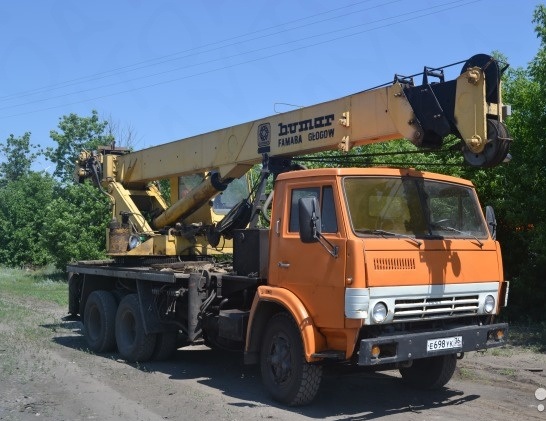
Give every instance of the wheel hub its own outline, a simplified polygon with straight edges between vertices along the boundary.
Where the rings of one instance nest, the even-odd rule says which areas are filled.
[[[278,334],[273,340],[270,353],[270,364],[275,382],[279,384],[284,382],[290,377],[292,366],[291,367],[290,346],[286,338]]]

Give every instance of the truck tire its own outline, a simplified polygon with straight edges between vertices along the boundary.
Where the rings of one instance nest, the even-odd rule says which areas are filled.
[[[430,390],[439,389],[449,382],[455,371],[457,361],[456,354],[445,355],[415,360],[410,367],[399,369],[403,379],[409,385],[422,389]]]
[[[88,345],[91,350],[98,353],[109,352],[115,350],[116,345],[115,330],[115,325],[117,305],[113,296],[110,292],[103,290],[95,290],[89,295],[85,306],[83,322],[83,332]]]
[[[78,274],[71,272],[68,275],[68,292],[69,298],[68,311],[71,316],[77,316],[80,312],[81,285],[81,280]]]
[[[120,303],[116,314],[115,335],[118,348],[121,357],[130,362],[144,362],[150,360],[155,348],[156,342],[156,334],[146,334],[144,328],[138,297],[138,295],[133,293],[125,296]]]
[[[267,325],[262,341],[260,357],[260,364],[262,379],[265,387],[274,399],[289,406],[296,406],[308,404],[313,400],[319,388],[322,376],[322,366],[307,363],[304,356],[302,338],[295,322],[289,314],[283,312],[273,315]]]
[[[157,334],[156,342],[153,354],[151,359],[155,361],[164,361],[170,359],[173,355],[177,349],[178,336],[177,332],[164,332]]]

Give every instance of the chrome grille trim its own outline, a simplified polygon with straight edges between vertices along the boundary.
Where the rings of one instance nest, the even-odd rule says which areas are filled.
[[[370,325],[374,323],[370,316],[370,311],[379,302],[383,302],[388,308],[387,319],[381,324],[392,323],[399,323],[440,319],[445,319],[485,314],[483,308],[486,296],[491,295],[498,301],[500,282],[494,281],[422,285],[388,286],[375,286],[367,288],[369,292],[366,302],[360,300],[356,303],[349,303],[351,308],[358,303],[359,316],[364,319],[364,324]],[[366,295],[363,290],[356,295]],[[498,305],[493,313],[497,314]]]
[[[462,296],[426,297],[418,299],[399,299],[395,300],[394,314],[393,321],[410,321],[437,318],[471,315],[477,314],[479,307],[479,295],[466,295]]]

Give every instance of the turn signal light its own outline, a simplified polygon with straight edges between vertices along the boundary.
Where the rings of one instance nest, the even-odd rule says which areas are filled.
[[[374,358],[378,358],[380,354],[380,347],[377,345],[373,345],[371,351],[371,356]]]
[[[494,330],[489,332],[488,337],[489,340],[500,341],[501,341],[504,339],[505,335],[505,331],[502,329],[497,329],[499,330]]]

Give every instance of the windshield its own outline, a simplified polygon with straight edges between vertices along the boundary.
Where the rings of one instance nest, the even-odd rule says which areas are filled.
[[[464,186],[412,177],[397,178],[393,177],[346,177],[344,181],[344,188],[353,230],[358,234],[393,234],[420,237],[454,237],[464,238],[468,237],[487,238],[487,232],[476,197],[472,188]]]

